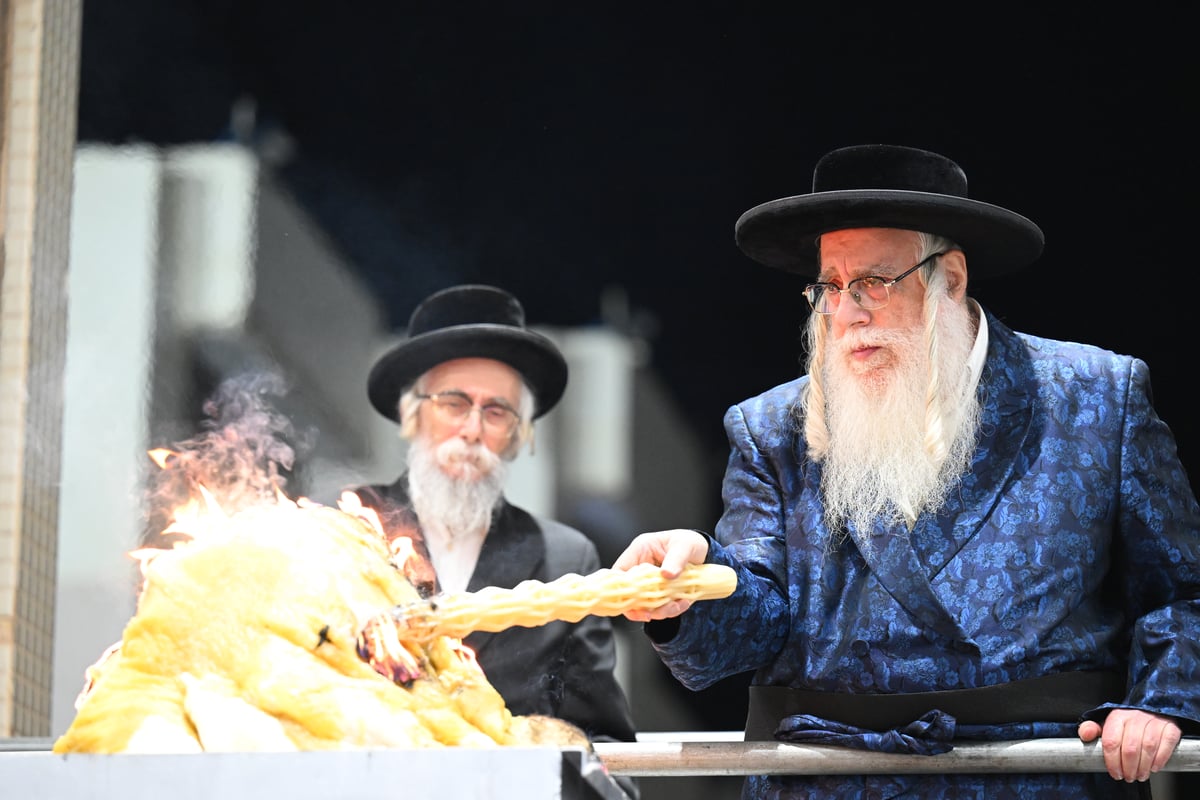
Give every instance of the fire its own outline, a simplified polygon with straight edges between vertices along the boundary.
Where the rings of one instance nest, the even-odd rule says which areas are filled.
[[[394,608],[422,599],[406,572],[425,566],[402,536],[389,543],[377,516],[353,495],[343,495],[336,508],[287,497],[283,490],[296,457],[293,445],[303,446],[310,433],[298,432],[265,398],[283,393],[283,380],[270,374],[227,380],[205,404],[201,433],[173,448],[149,451],[159,470],[151,476],[147,511],[161,537],[134,551],[143,575],[136,610],[118,642],[88,670],[74,721],[53,746],[56,753],[182,752],[517,745],[587,743],[581,731],[544,717],[513,715],[460,640],[442,636],[418,643],[385,628],[376,632],[379,641],[363,642],[365,623]],[[370,646],[371,663],[360,653]]]
[[[398,629],[393,625],[369,624],[360,632],[357,647],[359,656],[381,674],[396,683],[407,686],[424,675],[419,654],[415,654],[400,640]],[[183,537],[172,544],[172,549],[185,546],[196,538],[219,535],[227,528],[230,518],[214,495],[200,482],[193,485],[198,496],[193,496],[172,513],[170,521],[162,535],[175,534]],[[399,536],[389,540],[376,510],[363,504],[357,493],[346,491],[339,496],[338,507],[341,511],[365,522],[389,548],[392,564],[402,570],[409,561],[417,557],[411,538]],[[178,453],[166,448],[148,450],[148,456],[161,469],[169,469],[179,463]],[[144,580],[147,565],[164,550],[159,547],[141,547],[129,553],[139,563]],[[275,503],[290,508],[315,508],[320,506],[303,496],[293,502],[274,484]],[[456,649],[465,652],[464,660],[474,662],[474,652],[459,641]],[[114,644],[92,668],[97,668],[119,648]],[[82,702],[93,682],[88,679],[87,686],[76,702],[76,708]]]
[[[168,752],[531,744],[529,719],[513,716],[461,640],[442,637],[426,644],[403,640],[395,626],[365,624],[394,607],[421,599],[402,569],[415,556],[410,539],[400,537],[389,543],[378,516],[351,493],[343,494],[336,508],[289,498],[274,484],[274,496],[258,490],[259,501],[230,510],[204,483],[192,479],[190,496],[173,511],[163,532],[174,539],[168,547],[143,546],[132,552],[143,573],[137,612],[119,641],[89,669],[72,726],[54,745],[55,752]],[[157,448],[148,455],[164,471],[184,469],[188,460],[175,451]]]
[[[375,509],[364,505],[356,493],[347,490],[340,495],[338,506],[342,511],[360,518],[372,526],[379,534],[382,539],[387,542],[392,555],[392,561],[398,568],[403,569],[409,562],[417,557],[411,538],[403,536],[394,537],[390,541]]]
[[[359,634],[356,647],[359,657],[365,660],[380,674],[403,686],[411,686],[413,681],[424,676],[418,655],[410,651],[400,639],[398,630],[395,625],[379,624],[368,624]]]
[[[229,517],[211,491],[201,482],[192,482],[198,497],[192,496],[172,512],[170,522],[161,534],[179,533],[189,539],[213,529],[219,530]],[[344,491],[338,501],[338,507],[341,511],[361,519],[372,527],[384,542],[389,540],[375,509],[363,504],[358,495],[350,491]],[[156,448],[146,452],[152,461],[162,470],[172,469],[179,462],[179,453],[166,448]],[[411,541],[404,537],[397,537],[396,541],[389,543],[398,567],[415,555]],[[275,503],[299,508],[319,506],[304,496],[291,501],[276,482],[271,482]]]
[[[176,455],[174,451],[163,448],[158,448],[148,451],[148,454],[155,463],[161,468],[165,469],[170,461],[172,457]]]

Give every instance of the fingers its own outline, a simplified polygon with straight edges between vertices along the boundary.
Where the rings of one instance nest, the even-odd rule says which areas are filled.
[[[622,570],[627,570],[642,563],[650,563],[659,565],[667,548],[667,538],[670,532],[652,532],[640,534],[634,538],[626,548],[613,563],[613,569]]]
[[[670,579],[678,577],[686,565],[703,563],[707,554],[707,541],[703,535],[691,530],[676,529],[672,530],[643,533],[637,536],[613,563],[613,569],[627,570],[641,563],[651,563],[662,567],[664,576]]]
[[[1151,774],[1159,771],[1167,764],[1181,737],[1181,729],[1168,718],[1138,710],[1118,709],[1111,712],[1104,722],[1101,739],[1106,769],[1112,778],[1128,782],[1148,780]],[[1084,723],[1080,727],[1080,737],[1084,735]]]
[[[708,541],[703,535],[691,530],[676,529],[672,530],[645,533],[638,535],[613,563],[613,569],[626,570],[643,563],[650,563],[661,567],[663,576],[671,580],[680,576],[687,565],[704,563],[708,548]],[[669,601],[653,609],[636,609],[625,612],[624,617],[635,622],[644,622],[679,616],[691,607],[691,601],[682,599]]]
[[[1172,721],[1151,714],[1154,721],[1147,728],[1153,727],[1158,740],[1157,745],[1150,755],[1149,772],[1154,773],[1161,771],[1170,759],[1181,739],[1182,732],[1178,725]]]
[[[1110,713],[1103,726],[1102,739],[1102,747],[1106,768],[1110,776],[1115,780],[1124,780],[1127,773],[1125,766],[1124,745],[1126,715],[1122,709]]]
[[[708,549],[708,540],[702,535],[692,530],[676,530],[669,532],[668,548],[661,562],[664,576],[671,579],[678,577],[689,564],[700,564],[705,562]]]
[[[628,619],[635,622],[647,622],[653,620],[659,620],[677,616],[683,613],[691,607],[692,602],[687,600],[674,600],[652,609],[636,609],[625,612],[624,616]]]

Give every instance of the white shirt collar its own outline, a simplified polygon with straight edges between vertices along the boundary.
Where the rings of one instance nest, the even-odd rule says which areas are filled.
[[[973,299],[969,299],[976,311],[979,322],[976,339],[969,355],[969,365],[971,369],[971,379],[970,386],[973,393],[976,389],[981,376],[985,361],[988,343],[988,328],[986,318],[980,305]]]
[[[484,530],[450,536],[440,525],[423,526],[426,547],[428,551],[442,592],[465,592],[476,565],[488,531]]]

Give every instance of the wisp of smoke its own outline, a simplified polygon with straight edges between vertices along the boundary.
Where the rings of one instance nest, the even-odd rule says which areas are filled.
[[[269,373],[244,375],[227,379],[203,405],[204,418],[199,435],[170,447],[172,453],[163,469],[151,476],[148,510],[151,515],[169,513],[195,494],[198,483],[212,494],[223,510],[230,514],[257,504],[275,501],[277,492],[282,492],[295,462],[297,449],[305,450],[310,444],[311,436],[298,433],[289,419],[274,407],[272,398],[282,398],[288,387],[281,376]]]

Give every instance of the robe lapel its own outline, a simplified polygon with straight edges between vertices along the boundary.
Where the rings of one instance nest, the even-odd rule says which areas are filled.
[[[980,384],[981,415],[980,438],[971,468],[938,516],[936,523],[954,543],[947,563],[986,525],[1012,482],[1027,471],[1031,455],[1025,452],[1026,442],[1038,440],[1029,438],[1036,418],[1037,404],[1031,362],[1024,343],[1010,330],[989,314],[989,342],[987,362]]]
[[[940,636],[955,641],[966,641],[968,637],[937,597],[911,544],[909,531],[902,526],[888,527],[878,523],[870,536],[870,547],[859,545],[857,533],[852,538],[871,572],[892,598],[910,614]]]
[[[1021,452],[1034,420],[1030,361],[1019,338],[989,314],[989,340],[987,360],[979,389],[981,396],[981,435],[971,469],[936,518],[924,513],[918,520],[912,536],[940,536],[950,539],[948,564],[979,532],[996,507],[1022,459]],[[878,523],[871,537],[871,547],[859,547],[860,553],[878,581],[900,605],[936,633],[957,642],[970,642],[970,637],[939,601],[929,576],[936,576],[945,565],[929,571],[913,549],[910,533],[901,526],[891,530]]]

